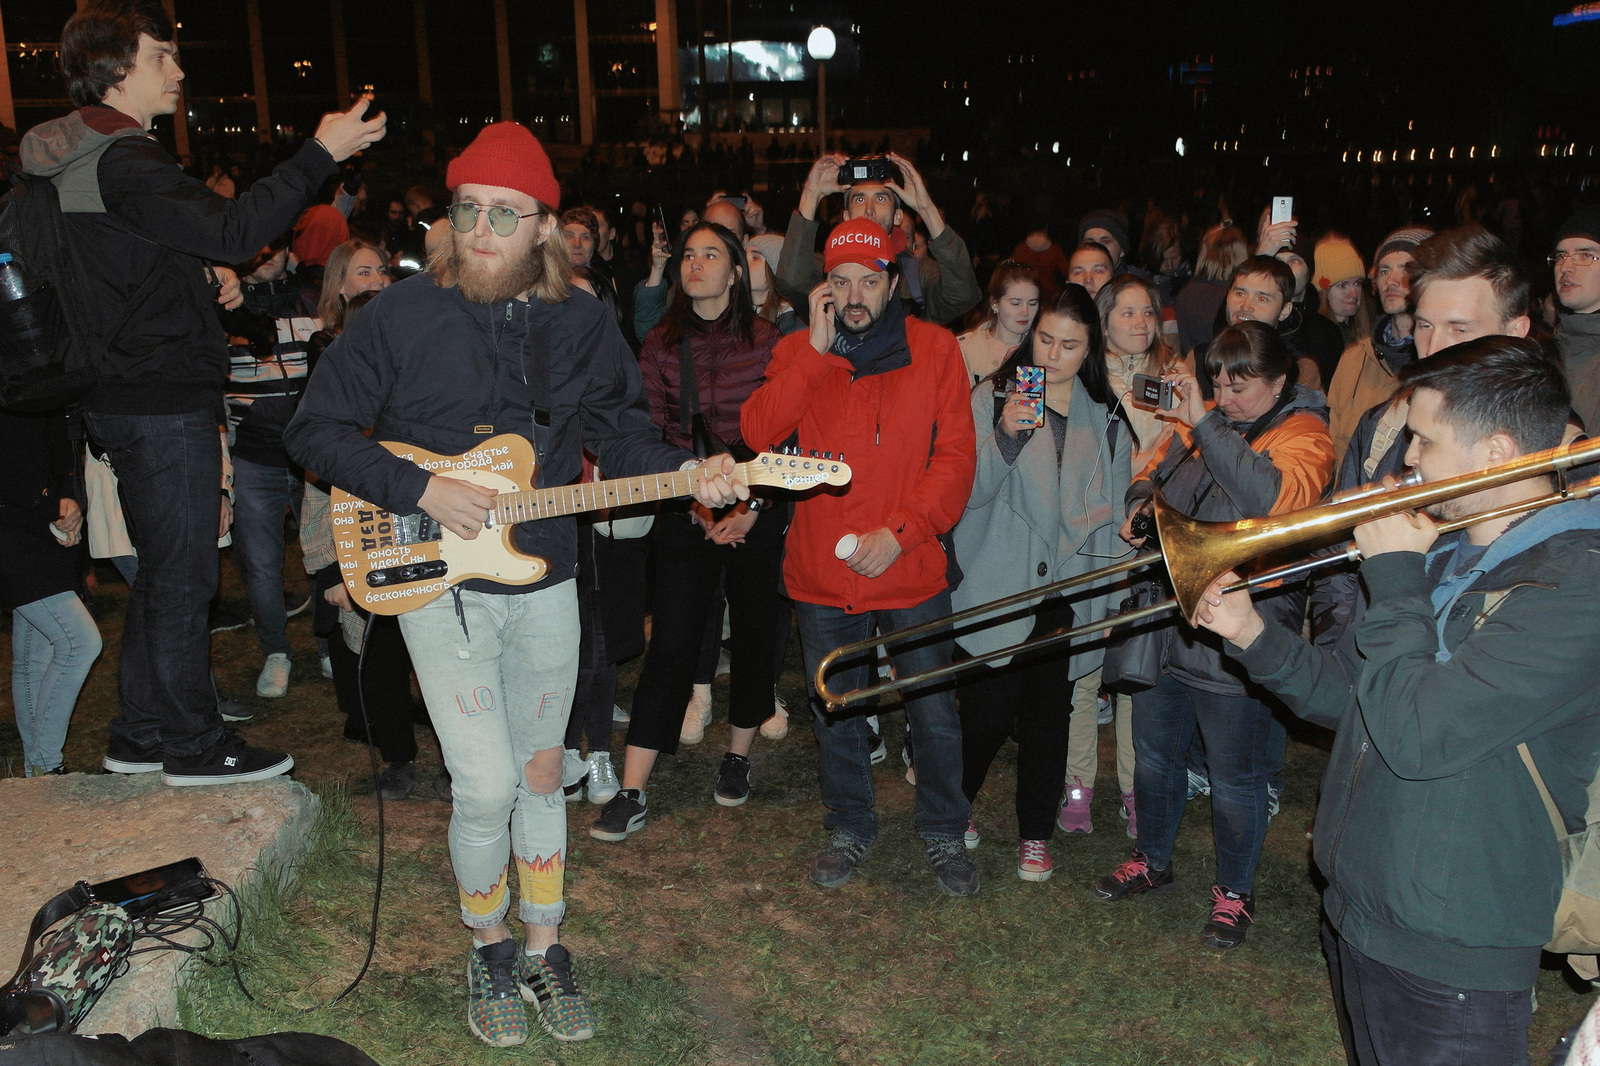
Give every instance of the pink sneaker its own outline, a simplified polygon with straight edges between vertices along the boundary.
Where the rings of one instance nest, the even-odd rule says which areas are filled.
[[[1021,840],[1019,848],[1018,877],[1026,881],[1041,882],[1049,880],[1053,872],[1052,860],[1046,841],[1040,840]]]
[[[1081,779],[1073,778],[1073,784],[1065,792],[1059,812],[1057,822],[1059,828],[1066,833],[1085,835],[1093,832],[1090,807],[1095,790],[1082,786]]]
[[[1134,840],[1138,840],[1137,818],[1134,793],[1121,793],[1121,815],[1127,822],[1127,835]]]

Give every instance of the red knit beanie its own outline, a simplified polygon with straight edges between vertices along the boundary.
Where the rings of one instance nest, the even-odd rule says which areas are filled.
[[[294,226],[290,244],[291,252],[300,263],[313,266],[324,266],[333,250],[349,237],[348,225],[343,215],[331,205],[319,204],[306,209]]]
[[[527,194],[553,210],[560,207],[560,187],[546,152],[529,130],[515,122],[499,122],[484,127],[473,141],[447,168],[446,186],[453,191],[460,184],[473,184],[507,188]]]
[[[884,271],[891,258],[887,235],[881,226],[869,218],[861,217],[840,223],[831,233],[825,245],[824,256],[824,271],[832,271],[836,266],[846,263],[860,264],[878,272]]]

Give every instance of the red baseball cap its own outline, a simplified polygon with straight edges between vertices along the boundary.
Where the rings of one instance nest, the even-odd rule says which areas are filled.
[[[832,231],[825,245],[824,270],[829,271],[842,264],[853,263],[865,266],[876,272],[885,271],[892,260],[887,235],[881,226],[869,218],[863,217],[841,223]]]

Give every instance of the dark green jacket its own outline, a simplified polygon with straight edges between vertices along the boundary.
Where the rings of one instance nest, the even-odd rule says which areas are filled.
[[[1303,717],[1338,731],[1324,778],[1314,834],[1316,861],[1327,881],[1324,909],[1344,940],[1383,964],[1459,988],[1512,992],[1532,987],[1560,894],[1562,869],[1552,826],[1515,745],[1526,742],[1571,831],[1583,825],[1587,789],[1600,757],[1600,500],[1561,505],[1525,518],[1490,546],[1438,628],[1431,595],[1451,571],[1456,539],[1446,538],[1425,558],[1413,553],[1384,554],[1362,564],[1372,603],[1363,619],[1330,653],[1273,624],[1247,649],[1227,648],[1252,677]]]

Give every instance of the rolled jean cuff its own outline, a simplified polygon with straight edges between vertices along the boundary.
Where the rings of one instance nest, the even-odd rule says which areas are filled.
[[[562,924],[566,909],[565,902],[549,905],[534,904],[522,899],[519,903],[519,918],[523,923],[545,927],[556,927]]]

